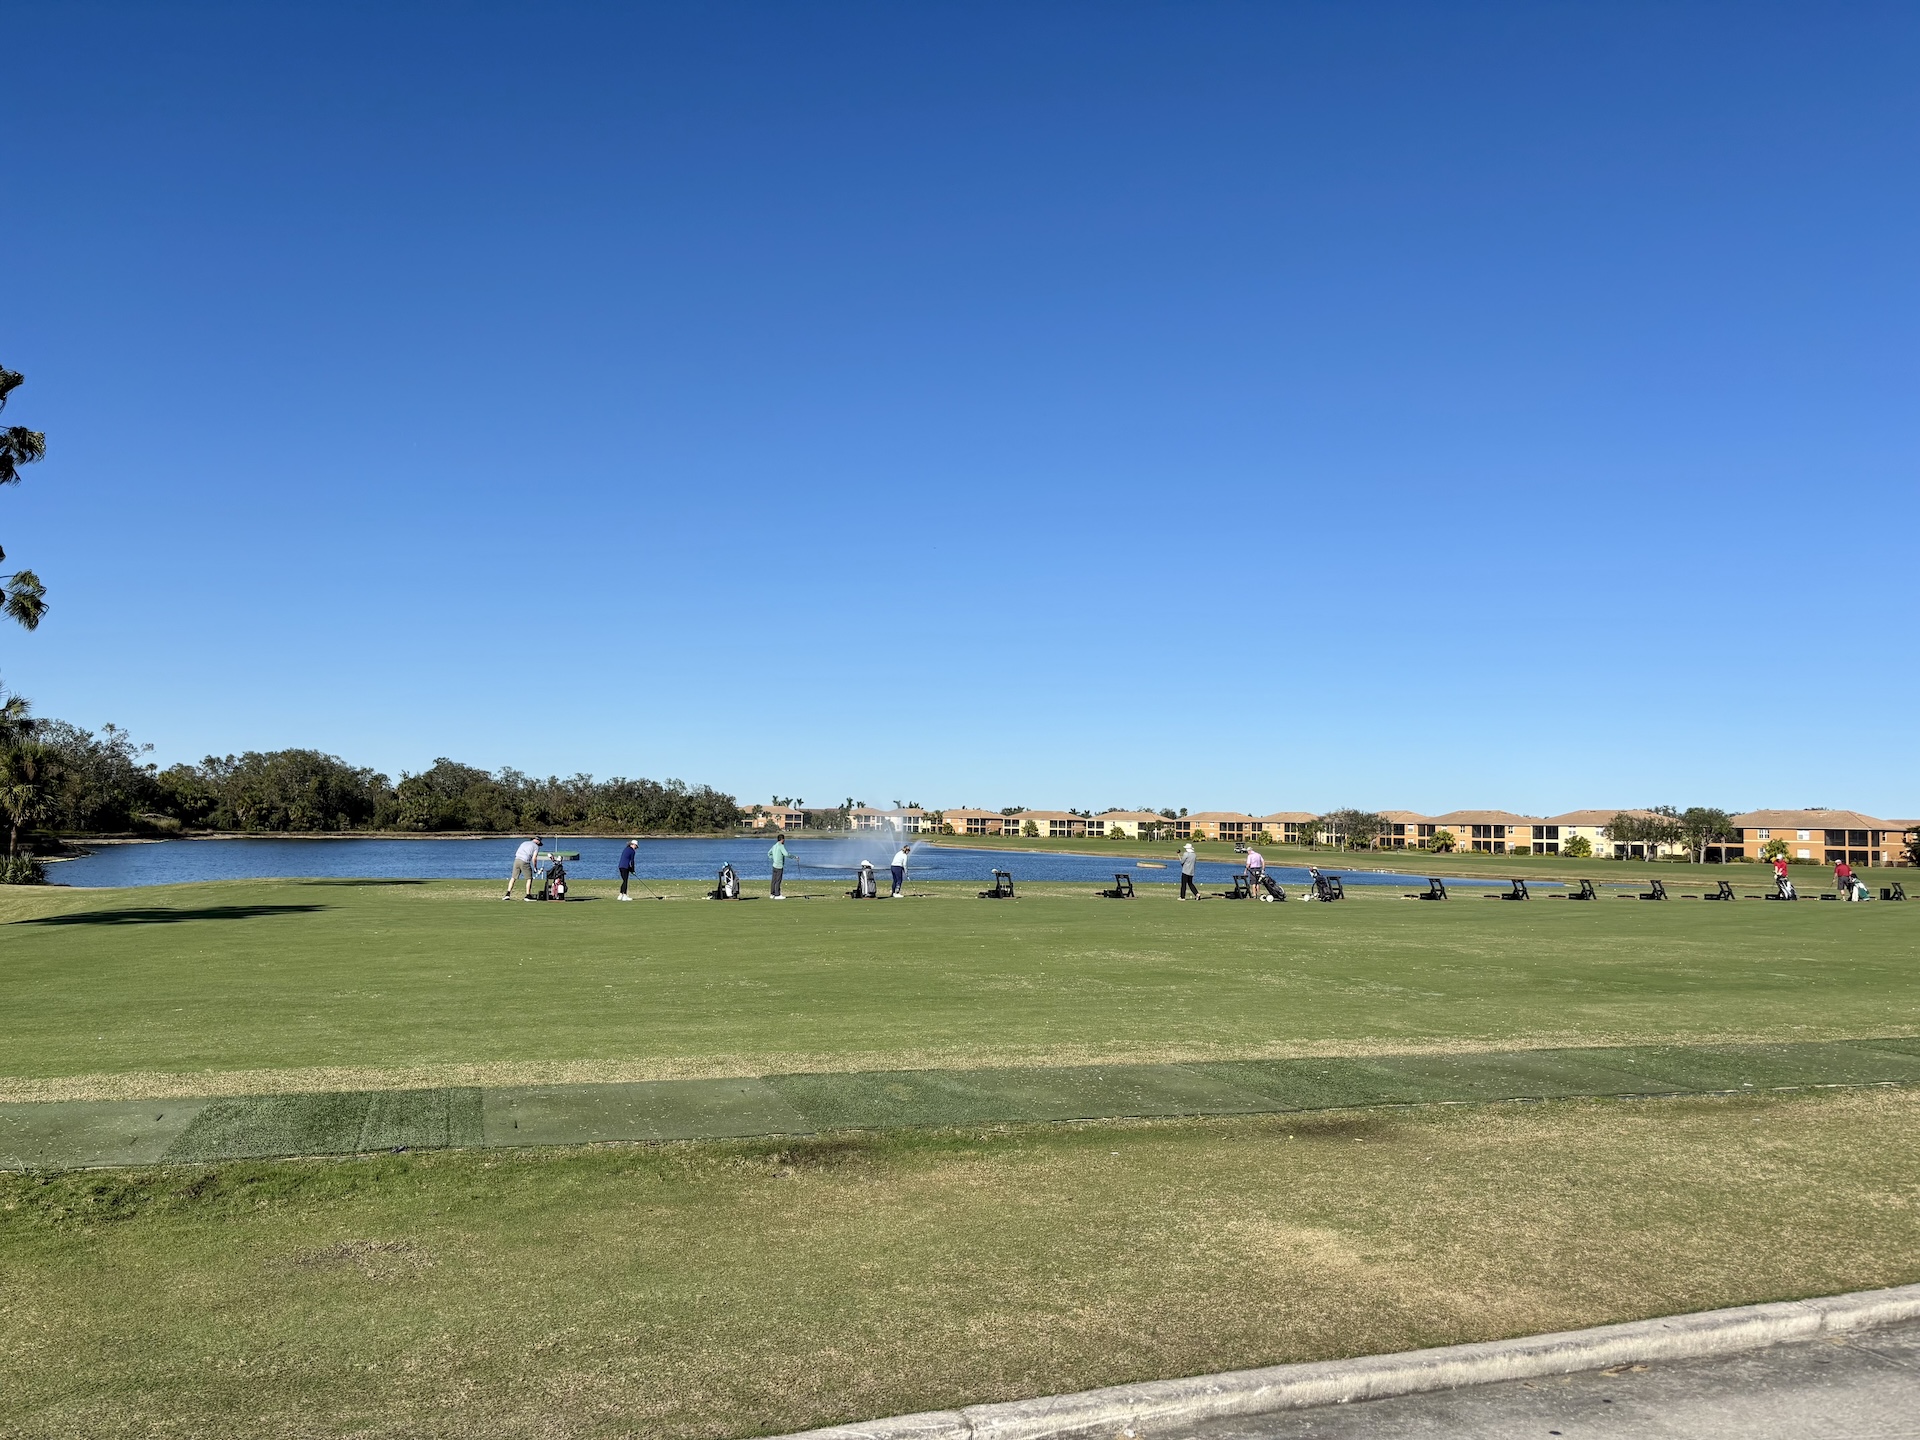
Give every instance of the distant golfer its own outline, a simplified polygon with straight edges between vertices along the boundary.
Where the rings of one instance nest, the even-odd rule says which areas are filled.
[[[1200,898],[1195,876],[1196,855],[1192,842],[1187,842],[1180,855],[1180,888],[1179,899],[1183,900],[1187,898],[1190,890],[1194,899]]]
[[[620,889],[618,898],[622,901],[630,901],[628,886],[635,868],[637,852],[637,839],[630,839],[621,853],[617,867],[620,880]]]
[[[784,835],[775,841],[768,853],[771,864],[771,898],[775,900],[784,900],[782,889],[784,869],[791,854],[784,845]]]
[[[1250,847],[1246,856],[1246,871],[1251,891],[1256,896],[1261,896],[1265,865],[1264,857],[1257,850]]]
[[[891,861],[891,874],[892,890],[889,898],[902,898],[907,868],[912,844],[903,844]]]
[[[525,880],[523,899],[529,901],[534,898],[532,893],[536,880],[536,866],[543,837],[537,835],[520,844],[517,848],[507,889],[501,898],[505,900],[511,900],[514,883],[524,874]]]

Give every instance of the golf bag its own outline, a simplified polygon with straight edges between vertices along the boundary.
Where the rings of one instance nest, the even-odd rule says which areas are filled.
[[[708,898],[727,900],[738,900],[740,893],[740,883],[737,875],[730,863],[724,865],[718,875],[716,889],[710,893]]]
[[[877,898],[877,887],[874,869],[871,864],[863,864],[857,869],[854,884],[854,888],[848,892],[849,898]]]
[[[546,875],[546,882],[543,893],[545,898],[558,901],[566,899],[567,889],[567,879],[564,865],[556,859],[550,866]]]

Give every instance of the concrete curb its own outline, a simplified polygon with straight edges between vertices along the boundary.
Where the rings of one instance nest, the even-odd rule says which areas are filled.
[[[1563,1375],[1622,1365],[1723,1355],[1920,1319],[1920,1284],[1799,1301],[1762,1304],[1526,1337],[1347,1360],[1297,1364],[1116,1386],[1072,1394],[911,1415],[811,1430],[782,1440],[1053,1440],[1056,1436],[1125,1435],[1190,1426],[1204,1421],[1427,1392],[1508,1380]]]

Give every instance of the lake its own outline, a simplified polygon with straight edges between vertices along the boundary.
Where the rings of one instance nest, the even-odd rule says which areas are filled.
[[[234,879],[333,878],[498,880],[504,887],[518,838],[195,839],[98,846],[88,856],[48,865],[51,881],[77,887],[147,886]],[[994,868],[1010,870],[1016,881],[1110,882],[1115,872],[1129,872],[1137,884],[1178,882],[1171,848],[1166,869],[1142,868],[1129,856],[994,851],[916,844],[909,876],[922,880],[990,883]],[[729,861],[743,879],[767,879],[770,836],[734,838],[668,838],[641,841],[636,872],[638,879],[710,879]],[[849,879],[862,858],[871,859],[883,876],[896,846],[891,838],[800,838],[790,842],[789,882]],[[569,870],[578,879],[612,879],[623,842],[615,839],[559,839],[550,847],[581,852]],[[1425,886],[1423,876],[1349,871],[1329,862],[1321,868],[1352,886]],[[1224,886],[1239,866],[1202,861],[1196,875],[1207,886]],[[1268,872],[1286,886],[1306,883],[1305,868],[1271,864]],[[1461,880],[1462,885],[1505,883]]]

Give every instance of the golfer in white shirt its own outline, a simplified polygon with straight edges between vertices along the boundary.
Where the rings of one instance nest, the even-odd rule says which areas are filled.
[[[536,882],[536,868],[542,837],[536,835],[520,844],[516,850],[512,871],[506,893],[500,898],[510,901],[514,883],[524,874],[526,878],[525,891],[522,898],[530,902],[533,898],[532,891]]]
[[[904,844],[894,857],[891,866],[892,893],[889,898],[901,898],[905,883],[907,866],[910,858],[911,844]]]

